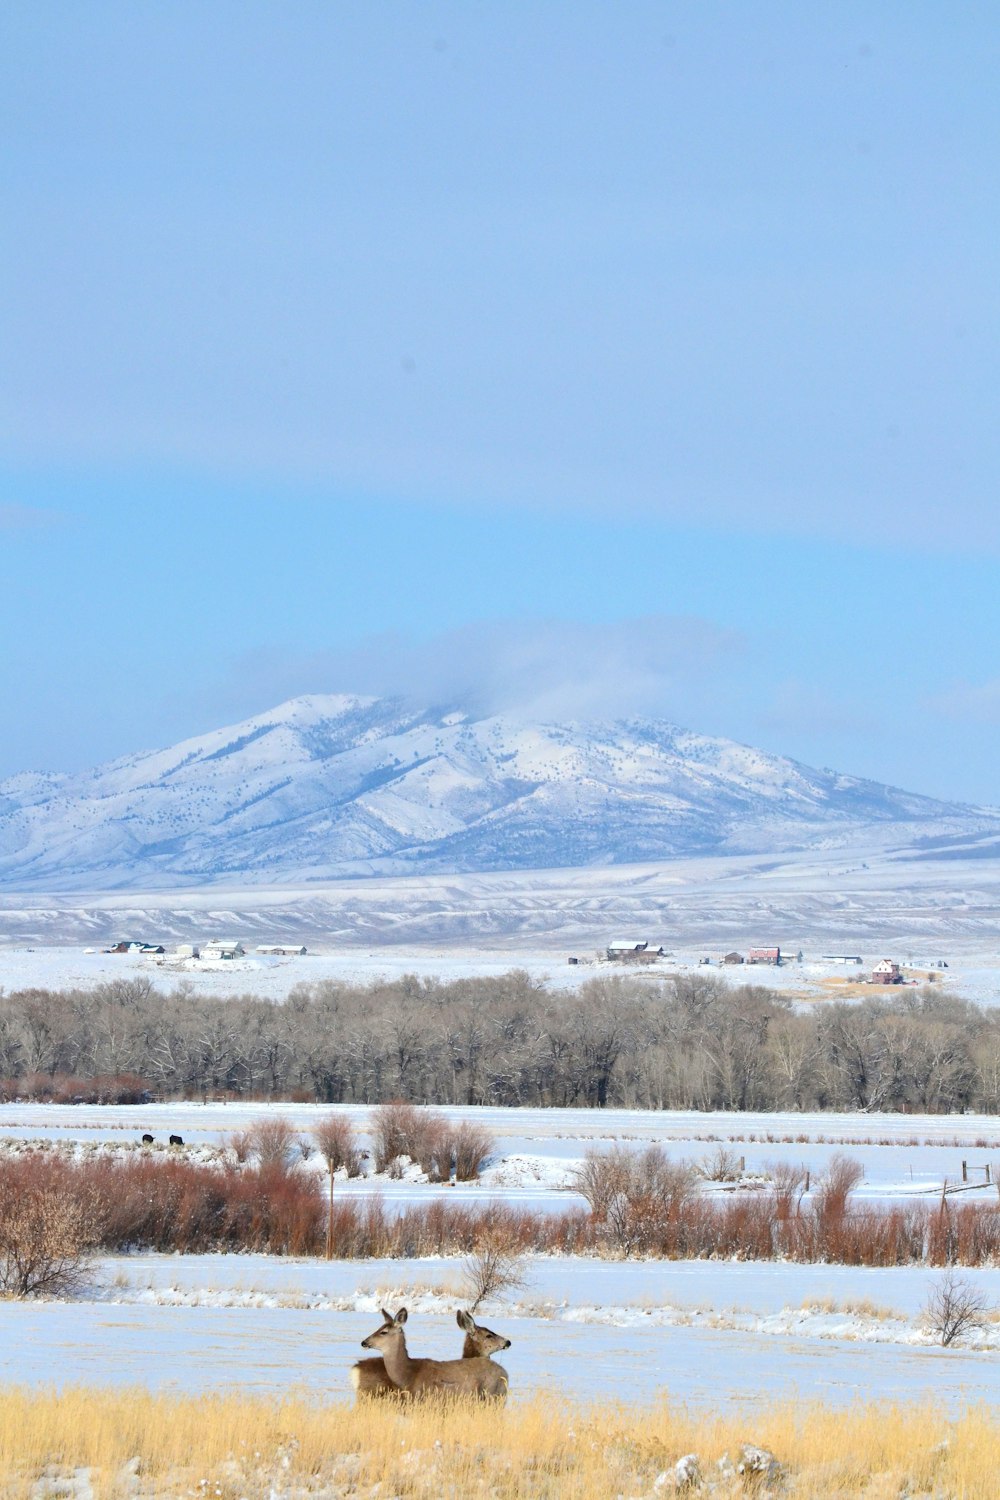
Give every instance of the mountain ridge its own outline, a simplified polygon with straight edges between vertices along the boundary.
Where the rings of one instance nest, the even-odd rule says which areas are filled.
[[[483,714],[354,695],[303,695],[250,718],[163,749],[139,752],[78,773],[20,773],[0,783],[0,888],[115,889],[136,885],[171,887],[243,880],[261,884],[428,871],[457,873],[635,863],[695,855],[836,847],[852,841],[966,841],[1000,835],[1000,811],[947,802],[799,762],[641,716],[610,720],[549,722],[514,713]]]

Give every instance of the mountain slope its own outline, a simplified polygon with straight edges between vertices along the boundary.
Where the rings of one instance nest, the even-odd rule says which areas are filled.
[[[481,871],[635,862],[695,854],[757,852],[856,842],[979,840],[1000,835],[1000,814],[917,796],[641,718],[602,724],[544,724],[502,715],[481,718],[414,708],[399,701],[314,695],[166,750],[136,754],[76,775],[19,775],[0,783],[0,883],[9,888],[112,889],[127,886],[167,887],[223,880],[271,882],[425,870]]]

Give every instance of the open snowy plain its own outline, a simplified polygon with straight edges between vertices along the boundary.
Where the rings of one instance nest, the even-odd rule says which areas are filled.
[[[546,1387],[577,1397],[646,1402],[659,1394],[703,1408],[755,1406],[793,1395],[841,1403],[874,1396],[909,1401],[929,1397],[956,1409],[971,1401],[995,1401],[1000,1390],[1000,1321],[993,1319],[952,1349],[941,1349],[922,1325],[921,1310],[941,1272],[926,1268],[874,1269],[828,1265],[600,1260],[582,1257],[532,1257],[525,1266],[526,1285],[506,1302],[485,1304],[481,1319],[513,1339],[505,1358],[515,1399]],[[76,1303],[0,1303],[0,1382],[134,1384],[193,1392],[228,1387],[275,1393],[299,1386],[327,1397],[349,1396],[348,1370],[384,1304],[411,1308],[411,1348],[442,1357],[458,1352],[454,1310],[469,1300],[465,1269],[459,1260],[324,1261],[246,1256],[134,1256],[103,1259],[94,1290]],[[543,1210],[580,1202],[572,1177],[588,1146],[658,1141],[674,1156],[702,1161],[723,1145],[745,1160],[746,1186],[706,1183],[709,1192],[748,1191],[775,1160],[804,1163],[816,1181],[837,1149],[865,1166],[858,1202],[938,1200],[944,1183],[961,1190],[962,1161],[968,1165],[964,1201],[995,1202],[1000,1155],[1000,1122],[987,1116],[759,1115],[492,1109],[464,1112],[492,1129],[497,1148],[479,1183],[454,1186],[373,1177],[336,1184],[337,1194],[382,1195],[389,1207],[433,1196],[513,1202]],[[140,1131],[183,1134],[186,1154],[204,1159],[253,1118],[279,1113],[305,1136],[324,1109],[307,1105],[237,1106],[210,1103],[137,1107],[8,1105],[0,1116],[6,1150],[19,1141],[74,1141],[76,1151],[135,1150]],[[996,1304],[1000,1304],[1000,1267],[965,1273]],[[366,1109],[342,1108],[362,1133],[369,1121]],[[320,1170],[314,1154],[298,1170]]]
[[[886,992],[864,984],[873,964],[883,956],[898,960],[909,984],[928,984],[984,1005],[1000,1004],[1000,945],[956,945],[867,948],[860,966],[833,961],[819,952],[805,952],[799,962],[794,948],[780,968],[721,965],[719,948],[677,946],[652,965],[622,969],[594,952],[576,954],[578,964],[568,965],[566,953],[537,946],[513,950],[433,945],[394,947],[337,947],[323,943],[299,957],[259,955],[246,939],[247,956],[232,960],[142,956],[112,953],[76,944],[0,944],[0,990],[87,988],[120,980],[147,980],[164,993],[177,989],[211,996],[252,995],[281,1002],[295,986],[313,986],[330,981],[361,985],[413,975],[445,981],[489,979],[519,968],[550,989],[574,990],[591,979],[618,974],[649,985],[673,974],[711,974],[732,985],[761,984],[804,1004]],[[161,931],[156,925],[139,931]],[[942,956],[948,968],[937,965]]]
[[[183,982],[206,994],[253,993],[281,1000],[294,985],[332,979],[360,982],[412,973],[451,979],[487,976],[519,967],[562,988],[608,970],[594,961],[613,939],[649,940],[671,956],[648,972],[695,968],[704,957],[731,982],[752,980],[780,986],[807,999],[837,994],[885,955],[901,962],[919,982],[927,978],[985,1004],[1000,1000],[1000,859],[936,858],[933,850],[858,848],[776,855],[699,857],[588,869],[378,878],[292,886],[206,886],[187,891],[76,894],[0,893],[0,988],[84,986],[142,972],[165,990]],[[240,938],[248,956],[234,961],[160,961],[100,952],[122,938],[173,946],[221,938]],[[778,970],[715,967],[724,952],[775,943],[795,961]],[[271,958],[255,953],[257,945],[284,941],[308,946],[304,958]],[[829,961],[837,954],[862,956],[862,969]]]

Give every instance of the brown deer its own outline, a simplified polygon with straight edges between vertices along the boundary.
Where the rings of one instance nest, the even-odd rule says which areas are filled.
[[[351,1381],[358,1397],[381,1397],[391,1394],[399,1396],[407,1394],[390,1380],[381,1356],[358,1360],[351,1370]],[[461,1359],[485,1358],[498,1351],[512,1346],[509,1339],[477,1324],[469,1312],[457,1311],[456,1321],[465,1334]],[[384,1326],[391,1324],[392,1317],[383,1310]]]
[[[509,1382],[506,1370],[487,1356],[493,1349],[510,1347],[510,1341],[476,1325],[470,1314],[461,1311],[455,1316],[467,1335],[462,1358],[444,1361],[409,1357],[403,1330],[408,1314],[404,1306],[393,1316],[382,1308],[383,1324],[362,1342],[362,1347],[377,1351],[382,1359],[359,1361],[351,1371],[352,1383],[359,1394],[376,1394],[366,1386],[369,1367],[381,1364],[386,1379],[394,1390],[407,1397],[422,1397],[430,1394],[477,1396],[481,1399],[506,1400]]]

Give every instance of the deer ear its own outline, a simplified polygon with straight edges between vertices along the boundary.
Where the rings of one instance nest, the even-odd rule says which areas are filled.
[[[456,1314],[456,1320],[460,1328],[467,1332],[472,1332],[475,1326],[474,1321],[469,1313],[464,1310],[459,1310]]]
[[[394,1320],[392,1315],[384,1308],[381,1309],[384,1322],[387,1325],[392,1324]]]
[[[408,1314],[407,1310],[404,1306],[396,1313],[395,1320],[396,1324],[401,1325],[407,1321]]]

